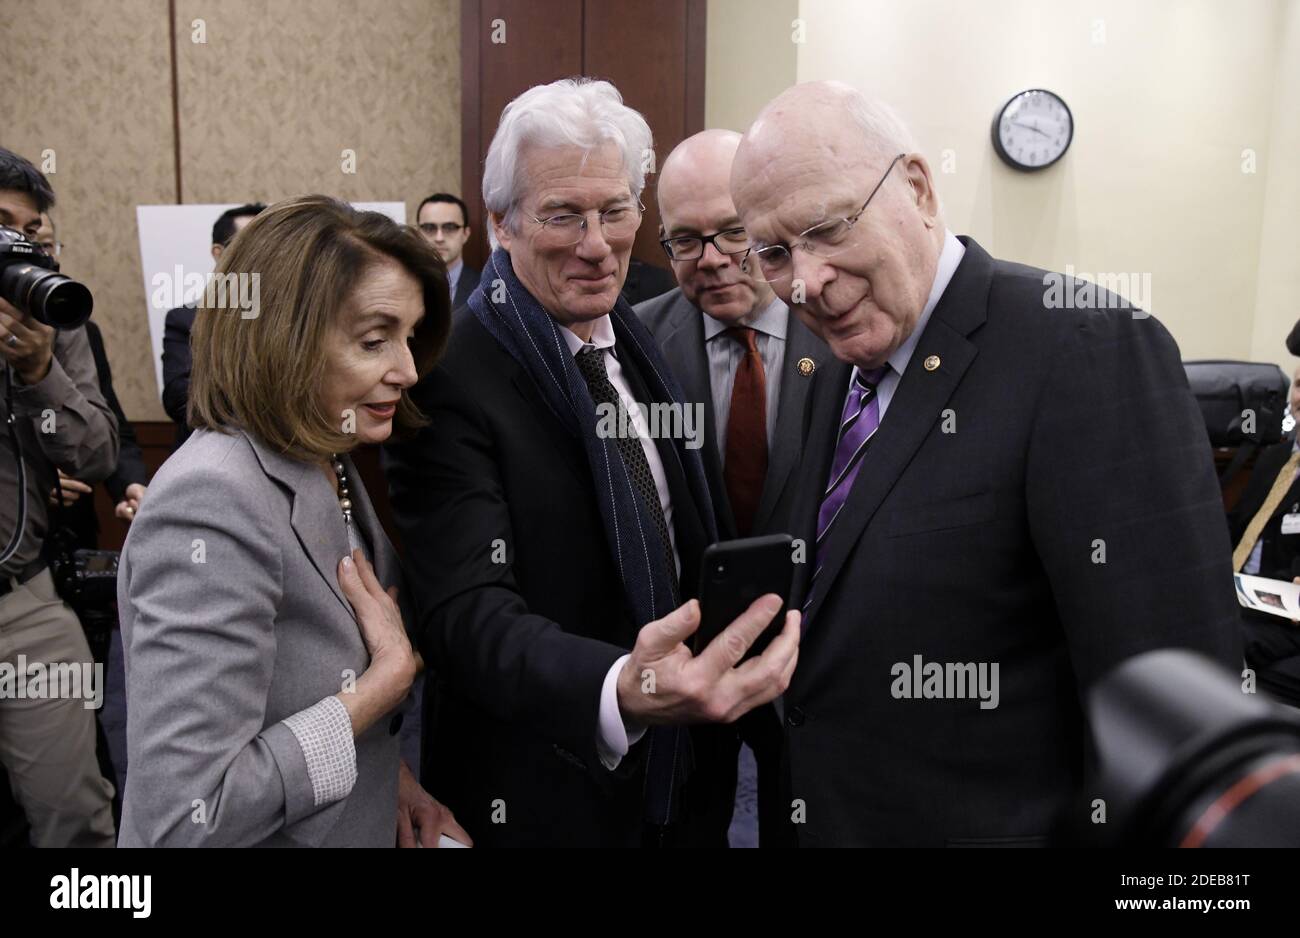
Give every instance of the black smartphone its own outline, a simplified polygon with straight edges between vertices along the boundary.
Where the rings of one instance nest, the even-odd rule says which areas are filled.
[[[782,597],[782,606],[770,625],[751,646],[746,658],[759,654],[779,631],[784,621],[793,581],[793,540],[790,534],[776,534],[715,543],[706,549],[702,557],[700,583],[701,624],[695,635],[694,650],[697,654],[762,595],[774,593]]]

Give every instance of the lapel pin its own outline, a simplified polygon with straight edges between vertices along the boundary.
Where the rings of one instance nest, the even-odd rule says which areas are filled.
[[[816,369],[816,363],[811,357],[801,357],[797,363],[797,369],[800,375],[806,377],[812,375]]]
[[[923,365],[926,370],[932,372],[938,369],[941,363],[940,357],[936,355],[929,355],[924,361]]]

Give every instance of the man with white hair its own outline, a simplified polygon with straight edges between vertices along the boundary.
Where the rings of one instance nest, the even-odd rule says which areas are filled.
[[[1043,843],[1061,812],[1076,821],[1093,813],[1095,793],[1079,792],[1086,747],[1080,697],[1098,677],[1128,657],[1168,645],[1196,649],[1237,671],[1241,658],[1222,509],[1204,428],[1171,337],[1156,320],[1101,291],[1080,290],[1066,309],[1056,300],[1073,282],[991,257],[973,240],[947,231],[929,165],[892,112],[842,84],[813,82],[786,90],[765,108],[740,143],[731,178],[733,198],[752,245],[744,263],[828,343],[838,363],[818,370],[794,523],[811,547],[795,591],[805,619],[800,666],[782,700],[794,832],[801,845],[1025,845]]]
[[[799,614],[792,612],[762,656],[737,667],[744,653],[781,606],[777,596],[764,596],[696,656],[686,645],[700,620],[694,592],[702,551],[717,536],[698,446],[681,434],[694,421],[651,422],[646,415],[681,412],[682,396],[652,339],[619,295],[641,217],[640,196],[651,146],[650,128],[607,81],[566,80],[530,89],[506,106],[486,158],[483,185],[495,249],[454,329],[445,360],[413,394],[431,423],[416,439],[389,450],[389,479],[419,607],[418,639],[434,678],[426,696],[425,783],[434,785],[479,845],[724,845],[731,799],[707,735],[694,733],[686,724],[732,721],[783,691],[797,660]]]
[[[806,402],[817,366],[830,356],[825,344],[796,318],[768,284],[740,269],[749,242],[730,195],[731,165],[742,135],[731,130],[709,129],[683,140],[662,163],[657,186],[662,244],[679,288],[633,307],[658,342],[688,400],[697,404],[705,414],[703,457],[720,534],[725,539],[787,532],[796,488],[795,471],[803,446]],[[764,706],[746,715],[726,737],[735,752],[742,738],[752,749],[757,763],[759,833],[762,846],[778,846],[787,832],[790,807],[779,796],[781,726],[772,706]]]

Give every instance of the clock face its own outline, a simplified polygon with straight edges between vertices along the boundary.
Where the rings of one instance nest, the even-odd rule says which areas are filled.
[[[1035,89],[1021,92],[1010,99],[995,118],[992,129],[994,147],[999,156],[1009,165],[1019,170],[1030,171],[1045,168],[1058,160],[1070,145],[1074,130],[1072,115],[1068,107],[1060,97],[1049,91]]]

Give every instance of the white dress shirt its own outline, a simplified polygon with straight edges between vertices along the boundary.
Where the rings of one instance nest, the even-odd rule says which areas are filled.
[[[676,547],[673,525],[673,506],[665,472],[654,442],[651,438],[640,405],[649,403],[636,401],[624,376],[615,351],[615,335],[610,318],[607,314],[594,322],[590,342],[585,342],[566,327],[559,331],[574,356],[585,347],[592,346],[605,352],[604,361],[608,378],[628,411],[652,474],[669,536],[673,557],[680,576],[681,563]],[[597,741],[597,750],[603,765],[610,770],[615,769],[633,744],[645,733],[645,727],[627,727],[620,712],[617,697],[617,678],[630,655],[623,655],[611,666],[603,683],[600,700]]]

